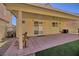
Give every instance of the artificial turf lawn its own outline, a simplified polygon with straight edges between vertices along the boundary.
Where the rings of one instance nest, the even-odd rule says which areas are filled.
[[[36,56],[78,56],[79,54],[79,41],[77,41],[79,40],[68,43],[58,46],[47,49],[36,53]]]

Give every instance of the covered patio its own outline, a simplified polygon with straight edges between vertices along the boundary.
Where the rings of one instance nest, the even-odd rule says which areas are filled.
[[[29,19],[27,20],[33,19],[30,17],[27,18],[28,14],[32,13],[33,15],[34,13],[34,17],[36,17],[35,14],[38,15],[42,15],[50,17],[58,18],[59,19],[60,17],[61,21],[63,17],[65,21],[66,19],[69,20],[78,20],[79,18],[78,16],[69,14],[55,10],[54,9],[46,8],[41,7],[27,4],[20,4],[14,3],[16,4],[5,4],[6,8],[14,15],[16,16],[16,37],[18,37],[12,40],[14,40],[11,45],[5,53],[4,55],[9,56],[19,56],[26,55],[30,55],[36,52],[50,48],[56,46],[69,42],[74,41],[79,39],[79,35],[75,34],[56,34],[54,32],[54,34],[50,33],[53,31],[55,31],[55,30],[50,31],[49,29],[51,28],[48,28],[49,31],[49,33],[53,35],[51,35],[50,36],[47,32],[48,32],[48,31],[46,31],[47,35],[46,33],[44,36],[35,37],[31,37],[32,36],[34,36],[34,32],[33,34],[31,31],[35,32],[33,30],[33,26],[31,28],[30,24],[32,25],[34,24],[32,24],[33,22],[34,21],[30,21],[27,25],[27,23],[24,25],[23,22],[24,24],[24,20],[25,20]],[[27,46],[26,48],[23,48],[23,35],[26,31],[27,32],[31,35],[27,35],[27,37],[30,36],[30,37],[31,38],[26,39],[27,43],[26,42]],[[15,46],[15,43],[18,39],[19,45],[18,43],[18,47]],[[40,19],[43,17],[37,17],[39,18],[32,18],[34,19]],[[63,26],[63,21],[62,24]],[[24,26],[23,28],[23,24]],[[29,28],[28,26],[29,24]],[[47,29],[47,25],[46,28]],[[57,32],[59,33],[59,31]],[[28,28],[30,29],[27,29]]]
[[[15,45],[16,39],[14,39],[13,43],[11,45],[5,53],[4,56],[28,56],[39,51],[40,51],[53,47],[64,44],[70,42],[74,41],[79,40],[79,35],[75,34],[55,34],[51,35],[47,35],[45,36],[33,37],[29,38],[28,42],[27,43],[27,48],[19,50]]]
[[[23,39],[23,34],[26,32],[30,33],[26,35],[29,36],[34,36],[34,35],[33,31],[34,32],[33,28],[35,27],[32,26],[34,21],[32,21],[32,20],[25,24],[26,25],[22,24],[26,21],[24,20],[28,20],[32,19],[31,17],[27,17],[29,13],[31,13],[35,16],[33,17],[36,17],[36,15],[46,16],[45,19],[48,15],[48,17],[53,17],[59,19],[60,17],[61,21],[63,17],[65,21],[66,20],[78,20],[79,18],[77,15],[73,15],[63,12],[61,12],[61,11],[50,8],[43,6],[45,7],[41,6],[42,7],[38,6],[37,6],[29,4],[20,4],[16,3],[12,4],[5,3],[5,5],[7,9],[8,10],[14,15],[16,16],[16,36],[18,40],[19,44],[19,49],[22,49],[23,51],[23,41],[22,43]],[[60,33],[58,32],[60,31],[58,27],[56,30],[52,30],[52,28],[50,32],[49,28],[48,29],[48,30],[45,31],[44,29],[45,33],[45,35],[52,34],[51,32],[53,32],[54,33],[53,31],[56,31],[56,33]],[[37,41],[37,38],[34,39],[30,38],[29,37],[29,41],[27,44],[28,46],[29,44],[29,42],[31,45],[32,43],[30,43],[31,42],[32,39],[34,42]],[[47,29],[47,27],[48,27],[50,27],[48,25],[49,24],[44,23],[47,24],[43,26],[46,26],[45,28]],[[39,18],[32,18],[34,19],[40,19],[43,17],[37,17]],[[28,39],[25,40],[28,41]],[[63,21],[62,24],[63,25]],[[29,24],[29,28],[28,26]],[[63,27],[65,26],[61,26]],[[49,30],[49,34],[48,32]],[[39,40],[41,40],[40,38]],[[28,28],[30,29],[27,29]]]

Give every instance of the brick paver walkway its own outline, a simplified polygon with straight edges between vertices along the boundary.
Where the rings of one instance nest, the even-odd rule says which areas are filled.
[[[79,35],[74,34],[76,35],[72,34],[53,34],[55,35],[51,35],[39,37],[33,37],[29,38],[29,42],[28,40],[27,45],[29,47],[26,48],[21,50],[17,49],[14,45],[15,45],[15,42],[12,43],[12,44],[4,55],[7,56],[24,56],[29,55],[36,52],[47,49],[53,47],[57,46],[58,45],[59,45],[73,41],[78,40],[79,40]]]
[[[7,43],[6,43],[1,47],[0,48],[0,56],[4,55],[4,54],[7,50],[13,41],[12,42],[12,38],[7,38]]]

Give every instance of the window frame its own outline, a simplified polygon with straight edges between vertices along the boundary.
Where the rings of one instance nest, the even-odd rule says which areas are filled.
[[[58,22],[52,22],[52,27],[58,27]]]

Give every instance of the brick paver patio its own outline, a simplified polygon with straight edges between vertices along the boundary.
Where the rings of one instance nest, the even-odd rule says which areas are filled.
[[[13,38],[4,38],[6,39],[6,43],[2,46],[0,48],[0,56],[4,55],[4,54],[7,50],[13,41]]]
[[[29,38],[29,42],[28,40],[27,45],[28,47],[24,49],[20,50],[15,47],[15,43],[16,39],[14,41],[8,49],[4,55],[7,56],[26,56],[27,55],[28,56],[33,53],[43,50],[53,47],[57,46],[58,45],[59,45],[73,41],[78,40],[79,40],[79,35],[75,34],[53,34],[55,35],[50,35],[38,37],[33,37]]]

